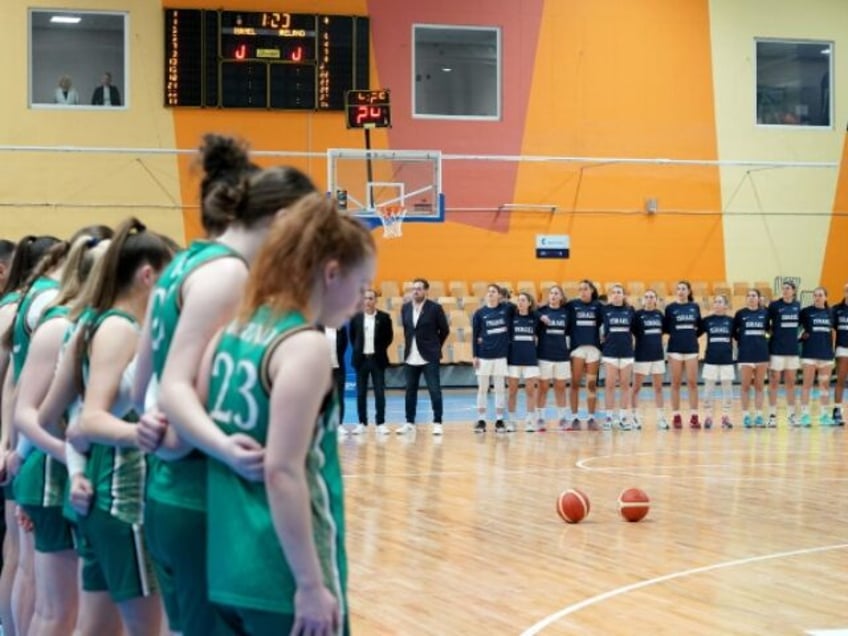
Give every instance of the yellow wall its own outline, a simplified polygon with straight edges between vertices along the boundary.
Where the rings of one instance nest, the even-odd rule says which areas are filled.
[[[848,84],[840,61],[848,49],[848,3],[830,0],[811,0],[799,3],[793,0],[711,0],[710,7],[718,148],[722,159],[746,159],[778,161],[839,162],[848,112]],[[725,243],[728,278],[732,280],[769,280],[778,275],[800,275],[806,288],[815,286],[820,279],[839,169],[788,169],[754,170],[746,177],[746,168],[723,168],[721,172]],[[755,86],[754,37],[825,40],[835,42],[834,115],[835,127],[829,131],[800,128],[755,126]],[[743,215],[738,212],[763,212],[792,216]]]
[[[126,11],[131,13],[129,46],[130,66],[128,91],[132,107],[126,110],[41,110],[28,108],[28,69],[26,64],[28,45],[28,8],[55,8],[58,3],[44,0],[3,0],[0,36],[19,63],[8,64],[0,104],[0,144],[47,146],[109,146],[172,148],[174,137],[173,120],[170,113],[162,108],[161,73],[163,55],[162,38],[151,35],[163,33],[161,6],[150,1],[75,0],[73,7],[79,9]],[[132,213],[156,229],[182,240],[183,226],[179,209],[180,191],[175,156],[89,155],[50,153],[15,153],[1,152],[0,184],[3,203],[18,202],[61,203],[68,206],[117,201],[133,204],[133,208],[0,207],[0,235],[14,239],[28,233],[49,233],[64,238],[83,225],[97,221],[113,225]]]

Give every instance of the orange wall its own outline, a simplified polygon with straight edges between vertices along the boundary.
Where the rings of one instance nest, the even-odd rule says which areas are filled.
[[[844,144],[838,184],[833,207],[834,214],[831,219],[827,242],[821,283],[828,291],[831,304],[838,302],[843,296],[844,285],[848,284],[848,135]]]

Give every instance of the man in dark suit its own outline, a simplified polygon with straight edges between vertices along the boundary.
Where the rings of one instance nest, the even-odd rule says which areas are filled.
[[[101,79],[101,85],[94,90],[91,101],[92,105],[105,106],[121,106],[121,99],[120,94],[117,88],[111,85],[112,78],[111,73],[105,72]]]
[[[385,424],[385,371],[389,363],[387,352],[394,336],[391,318],[389,314],[376,308],[376,290],[371,289],[364,291],[363,300],[364,310],[353,317],[349,323],[350,340],[352,347],[352,364],[356,372],[357,405],[359,424],[351,430],[353,434],[364,434],[368,423],[367,410],[367,400],[368,380],[370,376],[373,385],[376,405],[376,429],[378,434],[387,434],[388,430]]]
[[[427,299],[429,284],[425,279],[419,278],[413,281],[411,301],[402,306],[401,315],[405,341],[405,364],[406,392],[405,401],[406,423],[397,430],[398,435],[413,432],[417,406],[417,397],[420,379],[423,372],[429,392],[433,413],[433,435],[442,435],[442,424],[443,408],[440,381],[440,361],[442,354],[442,346],[449,334],[449,328],[444,309],[437,303]]]

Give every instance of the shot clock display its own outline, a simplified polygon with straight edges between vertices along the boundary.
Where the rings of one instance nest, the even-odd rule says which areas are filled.
[[[391,126],[390,95],[389,90],[384,89],[380,90],[356,90],[348,91],[346,95],[346,120],[348,128],[382,128]]]
[[[172,106],[341,111],[345,109],[345,94],[352,89],[367,89],[369,84],[369,21],[368,17],[267,12],[251,12],[186,9],[165,9],[165,105]]]

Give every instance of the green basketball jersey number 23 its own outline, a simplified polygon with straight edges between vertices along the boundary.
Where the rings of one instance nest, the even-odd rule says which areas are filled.
[[[208,578],[210,599],[223,605],[286,614],[294,614],[295,580],[281,549],[273,524],[264,483],[248,482],[220,462],[210,459],[208,463],[209,477],[208,526]],[[207,407],[213,420],[226,434],[243,433],[266,445],[269,425],[270,393],[267,364],[277,345],[286,337],[310,327],[302,315],[294,312],[275,317],[267,307],[261,307],[245,325],[231,324],[222,337],[213,359]],[[337,446],[338,404],[334,394],[317,419],[306,459],[306,471],[311,503],[313,536],[321,564],[324,584],[338,599],[342,612],[346,614],[346,559],[344,543],[343,486]]]

